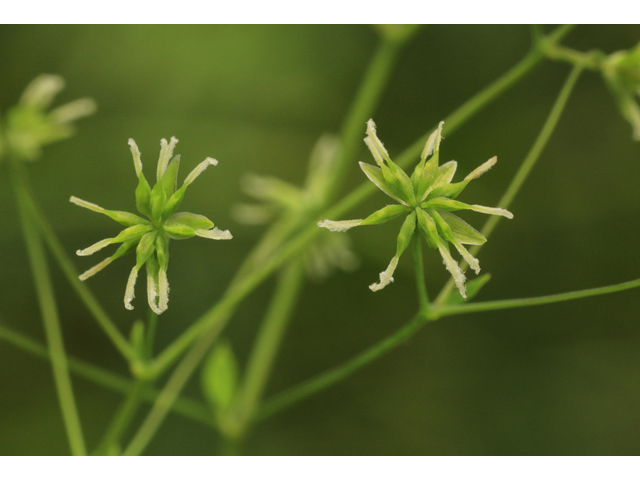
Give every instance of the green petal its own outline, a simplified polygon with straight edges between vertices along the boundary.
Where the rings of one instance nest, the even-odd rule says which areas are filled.
[[[458,242],[462,244],[480,245],[484,244],[487,240],[483,235],[459,217],[446,211],[440,211],[439,214],[449,226],[453,234],[454,239]]]
[[[459,201],[441,197],[429,200],[419,206],[422,208],[428,209],[428,208],[447,211],[470,210],[486,214],[503,216],[510,219],[513,219],[513,214],[505,209],[481,206],[482,205],[469,205]]]
[[[155,240],[155,249],[159,265],[161,269],[168,269],[169,253],[169,239],[166,235],[158,234]]]
[[[391,187],[387,184],[381,169],[375,166],[362,162],[360,162],[360,166],[363,171],[368,178],[379,188],[386,194],[398,202],[402,204],[407,205],[407,203],[400,199],[400,196],[396,195]]]
[[[144,175],[141,170],[139,177],[139,182],[137,187],[135,191],[136,205],[137,210],[141,213],[145,215],[150,218],[152,217],[151,198],[151,188]]]
[[[177,186],[177,178],[180,162],[180,155],[176,155],[171,162],[165,172],[163,176],[159,181],[164,189],[166,198],[170,198],[176,190]]]
[[[436,225],[434,221],[424,210],[420,209],[416,209],[417,215],[418,226],[421,233],[425,239],[429,247],[434,250],[437,250],[440,240]]]
[[[152,214],[151,218],[157,221],[161,219],[163,211],[167,198],[166,191],[162,182],[159,182],[153,187],[150,198],[151,214]]]
[[[79,277],[80,280],[83,281],[89,278],[97,273],[103,269],[115,260],[128,253],[134,250],[138,241],[124,242],[113,255],[83,273]]]
[[[170,142],[165,139],[161,139],[161,149],[158,163],[157,168],[157,174],[156,181],[158,182],[162,179],[166,172],[169,161],[173,156],[173,152],[176,145],[178,141],[175,137],[171,137]]]
[[[389,221],[405,214],[409,213],[410,208],[402,205],[389,205],[375,212],[362,221],[359,225],[368,225],[383,224]]]
[[[162,219],[165,219],[172,215],[183,199],[187,188],[209,165],[217,165],[217,160],[211,158],[207,158],[202,162],[193,170],[189,174],[183,183],[183,184],[166,202],[163,208],[162,215]]]
[[[122,243],[130,241],[134,241],[142,237],[146,233],[150,231],[153,227],[148,224],[142,224],[129,227],[120,232],[110,243]]]
[[[155,239],[157,235],[157,231],[152,231],[145,234],[140,240],[136,249],[136,265],[139,270],[154,252],[155,250]]]
[[[438,249],[443,259],[443,263],[452,276],[455,284],[463,298],[466,298],[465,287],[465,278],[464,274],[458,264],[451,256],[447,244],[441,239],[438,246]]]
[[[70,197],[70,202],[82,207],[105,215],[123,225],[128,227],[140,224],[149,225],[148,221],[134,214],[128,212],[108,210],[98,206],[98,205],[82,200],[76,197]]]
[[[354,227],[358,226],[362,223],[362,219],[351,220],[339,221],[332,221],[326,219],[317,223],[318,227],[325,228],[333,232],[344,232]]]
[[[164,232],[168,234],[170,238],[177,239],[185,239],[190,238],[196,235],[195,229],[186,225],[177,223],[171,223],[173,224],[166,223],[163,227]]]

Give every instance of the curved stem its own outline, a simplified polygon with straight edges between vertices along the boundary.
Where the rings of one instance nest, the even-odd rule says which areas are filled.
[[[418,312],[408,323],[392,335],[343,364],[318,375],[267,400],[257,412],[254,420],[262,420],[295,403],[332,385],[345,378],[374,360],[400,345],[403,341],[410,337],[431,319]]]
[[[77,455],[86,455],[86,449],[71,382],[59,318],[49,271],[41,239],[26,206],[25,193],[21,183],[17,178],[17,162],[13,162],[12,177],[24,238],[26,244],[45,330],[59,402],[72,454]]]
[[[150,374],[157,376],[170,367],[189,346],[202,334],[230,315],[236,305],[258,285],[285,262],[297,254],[319,234],[320,230],[314,223],[302,230],[281,249],[261,266],[257,267],[240,281],[236,282],[226,291],[221,300],[208,311],[163,351],[158,357],[152,366]],[[466,102],[445,120],[445,131],[451,133],[528,73],[544,56],[537,50],[533,50],[515,66],[500,78]],[[338,218],[373,194],[378,189],[370,182],[366,182],[345,197],[338,204],[326,211],[322,218]],[[400,155],[398,163],[406,167],[414,158],[418,157],[428,136],[433,128]],[[560,27],[549,36],[559,41],[570,29],[565,27]]]
[[[510,205],[521,188],[540,156],[553,132],[566,105],[569,97],[583,69],[580,65],[576,65],[572,70],[561,90],[542,129],[506,191],[498,204],[499,208],[507,209]],[[445,304],[454,287],[454,281],[450,278],[436,299],[435,304],[440,305]],[[502,217],[498,216],[491,216],[486,222],[481,232],[485,237],[489,237]],[[476,255],[482,246],[478,245],[469,250],[472,255]],[[467,267],[467,263],[463,261],[460,265],[463,269]]]
[[[445,305],[437,307],[432,310],[433,317],[438,317],[482,311],[489,311],[524,307],[542,305],[607,294],[634,288],[640,287],[640,279],[613,285],[583,290],[537,297],[527,298],[480,302],[456,305]]]
[[[302,261],[296,260],[284,267],[275,292],[264,319],[254,347],[251,354],[243,382],[239,389],[237,398],[232,412],[238,425],[238,430],[241,437],[251,418],[262,395],[284,332],[290,318],[302,285],[303,273]]]
[[[38,205],[28,183],[28,177],[20,170],[18,180],[24,193],[24,204],[42,234],[43,238],[67,279],[85,305],[92,314],[106,335],[110,338],[114,345],[127,360],[132,361],[136,358],[129,342],[120,332],[84,283],[80,281],[76,270],[57,237]]]
[[[420,307],[420,311],[427,312],[430,307],[425,281],[424,268],[420,234],[416,231],[413,237],[413,243],[414,263],[417,289]]]

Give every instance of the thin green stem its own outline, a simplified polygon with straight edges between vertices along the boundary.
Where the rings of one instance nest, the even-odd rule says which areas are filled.
[[[564,84],[551,110],[547,119],[534,143],[498,204],[499,208],[507,209],[511,204],[535,165],[555,129],[578,78],[583,70],[581,66],[575,65]],[[453,290],[455,283],[450,278],[436,299],[435,304],[440,305],[444,304]],[[502,217],[498,216],[491,216],[486,222],[481,232],[485,237],[489,237]],[[476,255],[482,246],[478,245],[470,250],[471,255]],[[467,267],[467,263],[463,261],[460,265],[463,269]]]
[[[24,193],[24,203],[30,214],[40,230],[47,245],[73,288],[103,330],[123,356],[130,361],[134,360],[135,355],[129,342],[120,332],[84,283],[80,281],[76,270],[57,237],[37,203],[30,187],[27,176],[19,170],[18,180]]]
[[[283,268],[274,294],[264,319],[254,347],[250,356],[245,376],[232,411],[238,426],[240,437],[246,428],[261,398],[285,329],[289,321],[302,285],[303,275],[303,268],[301,260],[295,260]]]
[[[12,177],[24,238],[26,244],[45,330],[57,393],[64,422],[71,449],[72,455],[86,455],[86,449],[71,382],[58,313],[45,254],[41,239],[26,206],[25,194],[21,183],[17,179],[17,162],[13,162]]]
[[[72,356],[68,356],[68,364],[71,372],[95,384],[119,393],[126,394],[130,392],[135,382],[128,378]],[[50,360],[50,354],[46,347],[24,335],[0,325],[0,338],[37,357],[46,360]],[[212,417],[208,407],[201,403],[184,397],[179,397],[172,406],[173,411],[187,418],[204,424],[211,425]],[[142,392],[143,401],[154,402],[159,394],[159,390],[152,388],[148,388]]]
[[[156,329],[157,329],[158,316],[153,310],[149,309],[149,318],[146,331],[145,346],[145,361],[148,361],[153,358],[153,352]]]
[[[105,433],[96,450],[96,454],[101,455],[107,455],[114,451],[116,452],[120,438],[132,420],[141,402],[142,393],[146,386],[144,382],[139,380],[134,383],[126,397],[114,416],[112,421]]]
[[[434,317],[438,317],[482,311],[490,311],[531,306],[543,305],[594,296],[602,295],[616,292],[640,287],[640,279],[635,280],[613,285],[584,290],[544,296],[529,298],[479,302],[456,305],[444,305],[433,309],[432,313]]]
[[[265,401],[256,413],[255,420],[262,420],[295,403],[328,387],[342,380],[386,353],[397,347],[421,328],[424,324],[429,322],[429,318],[422,313],[417,313],[410,321],[396,332],[352,359],[341,365],[316,376]]]
[[[430,303],[428,297],[425,279],[423,258],[420,233],[416,231],[413,237],[413,251],[416,280],[417,289],[420,307],[420,311],[426,313],[430,307]]]
[[[221,300],[201,317],[161,353],[152,366],[151,375],[159,375],[172,365],[189,346],[202,334],[230,315],[238,302],[243,299],[258,285],[285,262],[297,254],[311,242],[322,231],[313,224],[302,230],[273,256],[267,259],[262,266],[257,266],[239,281],[233,283],[223,296]],[[533,50],[509,71],[460,107],[445,120],[445,132],[451,133],[528,73],[544,56],[537,50]],[[322,218],[338,218],[362,202],[377,190],[371,182],[366,182],[345,197],[338,204],[326,211]],[[398,163],[405,167],[419,155],[428,136],[432,130],[428,132],[400,155]],[[565,27],[561,27],[550,35],[558,41],[570,30]]]
[[[212,345],[218,337],[224,322],[220,322],[216,328],[211,328],[194,346],[184,357],[173,372],[142,425],[123,454],[127,456],[136,456],[142,453],[155,434],[177,398],[189,379]]]

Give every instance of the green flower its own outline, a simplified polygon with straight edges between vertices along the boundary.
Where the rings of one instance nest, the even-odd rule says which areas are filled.
[[[636,47],[628,51],[621,51],[613,53],[607,58],[602,67],[602,71],[604,78],[612,93],[618,105],[621,114],[632,126],[634,140],[640,140],[640,106],[638,102],[640,98],[640,42]]]
[[[157,182],[152,189],[143,174],[139,150],[133,139],[129,140],[135,169],[139,182],[135,193],[137,209],[146,219],[132,213],[108,210],[72,196],[69,201],[77,205],[108,216],[125,227],[117,236],[102,240],[83,250],[78,250],[76,255],[85,256],[90,255],[112,244],[121,244],[114,254],[79,276],[80,280],[85,280],[100,271],[116,259],[135,250],[136,254],[136,263],[132,270],[127,283],[124,299],[125,309],[133,309],[131,302],[134,297],[134,289],[139,270],[146,264],[147,278],[147,295],[149,305],[153,311],[159,314],[168,308],[168,288],[167,273],[169,254],[168,247],[170,239],[184,239],[196,236],[217,240],[233,238],[228,230],[222,231],[214,227],[213,222],[203,216],[185,212],[176,212],[189,185],[210,165],[218,165],[216,160],[208,158],[199,164],[187,177],[180,188],[177,188],[177,177],[180,160],[180,155],[173,156],[173,150],[178,141],[173,136],[169,142],[162,138],[160,155],[157,168]]]
[[[239,204],[234,207],[232,214],[239,222],[247,224],[263,224],[278,216],[281,223],[303,225],[317,218],[319,213],[325,207],[332,182],[340,142],[334,136],[324,135],[318,140],[311,153],[307,177],[302,187],[285,182],[277,178],[249,175],[244,178],[242,186],[246,193],[262,202],[258,204]],[[323,280],[338,268],[349,271],[355,269],[359,264],[359,260],[352,251],[349,236],[333,236],[326,231],[326,235],[320,235],[305,252],[303,259],[308,276],[315,280]],[[267,245],[273,244],[277,248],[284,239],[271,237]],[[268,256],[273,251],[265,249],[263,256]]]
[[[479,263],[466,249],[464,245],[480,245],[486,242],[486,238],[460,218],[450,212],[460,210],[471,210],[487,214],[514,218],[508,210],[466,204],[455,200],[471,180],[478,178],[496,163],[496,156],[489,160],[466,176],[462,182],[450,183],[458,165],[454,160],[439,166],[439,153],[443,121],[427,141],[418,164],[410,177],[391,160],[385,148],[377,136],[374,122],[369,119],[365,141],[379,167],[360,162],[360,166],[370,180],[397,203],[383,208],[364,219],[340,221],[322,220],[317,225],[335,232],[343,232],[355,226],[381,224],[398,217],[406,216],[397,240],[397,250],[387,269],[380,274],[380,282],[369,285],[372,291],[379,291],[393,281],[393,275],[401,255],[407,247],[417,227],[431,249],[438,250],[461,295],[465,298],[465,276],[458,264],[451,255],[449,248],[450,242],[477,274],[480,270]]]
[[[20,98],[19,103],[8,111],[4,125],[4,142],[0,136],[0,150],[6,149],[14,156],[21,159],[30,161],[35,160],[40,156],[42,147],[47,144],[67,138],[73,135],[75,131],[72,122],[80,118],[93,114],[96,109],[94,101],[87,98],[77,100],[47,111],[56,96],[64,87],[64,79],[56,75],[41,75],[32,81],[27,87]]]

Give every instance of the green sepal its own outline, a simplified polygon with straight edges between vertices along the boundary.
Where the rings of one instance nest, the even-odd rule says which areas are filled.
[[[449,226],[456,241],[462,244],[479,245],[483,244],[488,240],[482,234],[456,215],[445,211],[440,211],[439,214]]]
[[[380,167],[386,184],[399,199],[404,203],[408,205],[412,205],[414,196],[412,186],[410,180],[402,170],[398,168],[399,171],[406,177],[406,181],[402,176],[393,172],[389,167],[383,163]],[[408,182],[408,188],[407,185],[407,180]]]
[[[465,189],[468,184],[470,180],[464,180],[461,182],[444,184],[439,186],[428,192],[425,198],[427,200],[434,198],[443,197],[447,198],[454,199]]]
[[[155,249],[157,257],[158,262],[161,268],[166,271],[168,267],[169,255],[169,239],[167,235],[163,234],[158,234],[155,240]]]
[[[139,177],[139,182],[135,192],[136,202],[136,207],[139,212],[145,215],[150,218],[152,218],[152,212],[150,200],[151,194],[151,189],[144,175],[141,171]]]
[[[137,225],[150,225],[149,221],[137,215],[128,212],[120,211],[107,210],[105,209],[103,213],[110,218],[124,226],[129,227]]]
[[[164,186],[161,181],[156,183],[151,193],[150,200],[152,218],[156,220],[160,219],[162,215],[165,204],[167,200],[167,197]]]
[[[375,212],[363,220],[359,225],[368,225],[383,224],[391,220],[408,213],[411,209],[409,207],[401,205],[389,205]]]
[[[436,197],[438,198],[433,198],[421,204],[419,208],[428,209],[434,209],[448,211],[466,210],[470,209],[470,205],[464,203],[459,201],[443,197]]]
[[[455,241],[453,233],[450,227],[437,211],[430,209],[426,211],[430,217],[434,220],[438,231],[441,238],[443,238],[449,242],[453,243]]]
[[[228,341],[221,341],[213,350],[204,364],[202,370],[201,382],[204,395],[219,415],[230,408],[236,396],[239,371],[238,365],[234,354]]]
[[[397,238],[397,246],[396,257],[399,257],[406,249],[411,241],[414,232],[416,227],[416,212],[415,209],[412,213],[407,216],[401,228]]]
[[[131,252],[135,249],[138,244],[137,238],[136,240],[128,241],[123,243],[110,258],[112,261],[117,259]]]
[[[434,250],[437,250],[440,242],[438,231],[435,223],[433,219],[422,209],[418,208],[416,211],[417,215],[418,227],[429,247]]]
[[[166,202],[163,208],[162,213],[162,219],[166,219],[172,215],[180,204],[184,197],[188,184],[183,184]]]
[[[166,222],[162,229],[172,238],[175,239],[186,239],[195,236],[195,229],[183,224],[177,223],[170,223]]]
[[[167,220],[166,224],[172,224],[176,223],[188,226],[194,229],[202,229],[206,230],[210,229],[214,227],[214,223],[204,216],[187,212],[177,212],[170,216]]]
[[[436,158],[435,162],[429,161],[419,172],[415,171],[414,172],[415,176],[413,182],[415,195],[418,200],[421,199],[432,184],[438,168],[438,162]]]
[[[177,186],[177,178],[180,162],[180,155],[176,155],[171,162],[167,168],[162,178],[159,182],[164,190],[165,194],[165,199],[171,197],[175,191]],[[156,188],[154,185],[154,190]]]
[[[378,167],[368,164],[364,162],[360,162],[360,166],[363,171],[368,178],[381,190],[390,197],[399,202],[399,203],[407,204],[396,195],[395,191],[388,185],[383,174],[383,171]]]
[[[154,252],[155,250],[155,239],[158,233],[154,230],[143,235],[138,244],[136,250],[136,266],[139,270]]]
[[[491,279],[491,275],[488,272],[470,281],[466,282],[466,294],[467,298],[465,299],[462,297],[457,289],[452,292],[451,293],[444,305],[458,305],[467,302],[476,296],[484,286]]]
[[[150,231],[153,227],[148,223],[134,225],[123,230],[110,242],[113,243],[121,243],[129,241],[133,241],[138,239],[142,237],[146,232]]]

